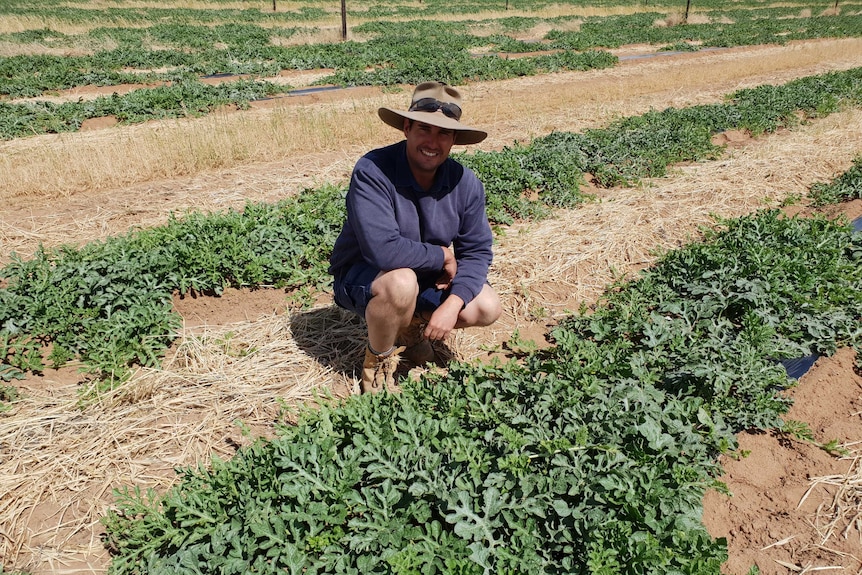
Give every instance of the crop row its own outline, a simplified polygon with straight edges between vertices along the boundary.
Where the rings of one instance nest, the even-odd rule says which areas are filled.
[[[286,9],[283,0],[276,0],[277,11],[272,12],[273,0],[244,1],[249,7],[241,9],[223,7],[218,4],[237,3],[229,0],[209,2],[206,8],[171,7],[170,3],[157,7],[126,7],[119,0],[114,7],[109,3],[98,10],[70,5],[59,0],[43,0],[37,4],[24,0],[6,0],[0,8],[0,15],[83,25],[132,25],[140,27],[166,22],[216,24],[228,22],[269,23],[286,23],[324,20],[338,10],[338,6],[324,0],[305,0],[299,8]],[[504,13],[508,11],[535,12],[560,5],[556,0],[475,0],[458,2],[454,5],[446,0],[424,0],[419,3],[394,1],[383,3],[366,0],[350,0],[345,6],[349,17],[362,19],[435,17],[457,15],[471,16],[486,13]],[[571,0],[565,4],[574,8],[579,7],[593,11],[597,8],[631,7],[631,3],[624,0]],[[832,6],[831,2],[812,2],[808,0],[799,0],[782,4],[797,10],[806,9],[821,11]],[[685,3],[678,0],[650,0],[648,8],[682,12]],[[699,0],[692,6],[698,10],[714,11],[727,9],[727,3],[720,0]],[[756,2],[748,2],[736,7],[763,6]]]
[[[607,54],[586,58],[576,52],[613,48],[632,43],[650,43],[660,48],[691,49],[765,43],[785,43],[792,40],[828,37],[856,37],[862,30],[862,14],[801,17],[784,13],[790,8],[772,8],[768,10],[740,10],[711,13],[709,23],[658,27],[653,23],[664,15],[654,12],[618,16],[585,18],[578,31],[550,30],[542,44],[525,43],[507,34],[475,34],[470,31],[492,23],[514,32],[543,22],[553,27],[567,25],[574,17],[547,18],[512,18],[499,21],[444,22],[415,19],[407,22],[373,21],[353,27],[355,33],[374,35],[371,40],[281,47],[276,43],[297,33],[300,27],[266,27],[253,23],[235,23],[210,26],[178,22],[162,23],[146,28],[95,28],[80,38],[46,30],[34,30],[4,35],[9,42],[42,42],[56,47],[111,43],[117,47],[85,56],[22,55],[0,58],[0,95],[27,97],[88,84],[111,85],[141,81],[173,81],[214,74],[247,74],[270,77],[285,69],[335,69],[334,73],[319,82],[343,85],[394,85],[433,77],[456,85],[473,80],[499,79],[554,71],[609,66],[616,61]],[[509,59],[497,53],[527,52],[539,49],[555,50],[563,53]],[[475,57],[469,50],[482,47],[486,55]],[[153,72],[166,67],[169,72]]]
[[[795,385],[777,360],[833,351],[839,346],[853,345],[862,352],[862,235],[846,225],[823,218],[791,219],[769,210],[739,219],[723,221],[701,242],[667,254],[635,281],[613,286],[592,312],[573,315],[552,332],[556,345],[505,364],[451,364],[447,374],[405,383],[402,393],[355,397],[335,406],[307,409],[297,426],[281,428],[275,440],[260,440],[228,461],[215,460],[209,469],[182,469],[179,484],[164,495],[127,488],[116,493],[117,507],[103,519],[113,574],[176,573],[402,573],[406,574],[569,573],[718,575],[726,554],[726,541],[711,539],[701,522],[704,491],[721,488],[717,455],[736,449],[734,433],[747,428],[780,428],[789,401],[781,391]]]
[[[7,139],[47,133],[77,132],[84,120],[111,116],[124,123],[137,123],[150,120],[202,116],[228,104],[247,109],[251,101],[262,99],[288,91],[289,87],[263,81],[239,80],[213,86],[194,81],[184,80],[173,84],[152,88],[137,90],[124,95],[119,94],[88,100],[60,103],[41,101],[19,104],[0,103],[0,137]]]
[[[830,182],[820,183],[813,185],[810,192],[814,205],[819,206],[858,199],[862,199],[862,157],[856,159],[850,169]]]
[[[193,213],[151,230],[138,231],[78,248],[69,246],[40,250],[29,260],[17,255],[0,273],[7,283],[0,291],[0,375],[5,381],[44,369],[44,361],[55,367],[77,358],[94,378],[109,384],[126,376],[132,364],[154,365],[173,338],[178,321],[170,306],[172,293],[219,293],[228,286],[276,285],[296,290],[309,285],[326,286],[330,278],[326,273],[327,246],[331,246],[343,220],[342,187],[326,186],[274,204],[250,204],[243,211],[208,215]],[[474,169],[486,185],[489,217],[495,225],[545,216],[555,207],[572,207],[585,200],[579,191],[585,171],[594,174],[600,184],[608,187],[664,175],[669,164],[717,157],[721,150],[709,140],[714,133],[729,129],[745,129],[757,134],[797,124],[800,112],[807,117],[823,116],[847,105],[862,105],[862,68],[799,79],[782,86],[766,85],[733,93],[726,103],[655,112],[620,120],[604,128],[577,134],[559,132],[499,151],[460,155],[458,159]]]
[[[260,80],[242,80],[227,82],[214,86],[201,83],[195,78],[172,75],[177,80],[166,86],[138,89],[123,95],[115,93],[110,96],[59,104],[43,101],[20,103],[0,102],[0,138],[9,139],[37,134],[76,131],[85,119],[113,115],[123,123],[135,123],[149,120],[203,115],[225,104],[234,104],[244,108],[251,101],[290,91],[291,87]],[[347,83],[352,83],[417,84],[425,78],[432,77],[452,83],[460,83],[465,73],[477,79],[495,79],[565,70],[580,70],[609,67],[616,63],[616,58],[607,52],[592,52],[581,53],[570,52],[515,60],[498,58],[476,59],[456,57],[447,60],[428,54],[414,54],[412,67],[403,62],[396,68],[382,68],[373,72],[358,71],[337,73]]]
[[[632,43],[667,44],[673,45],[682,44],[696,45],[700,48],[766,44],[784,44],[790,41],[818,38],[858,37],[862,29],[862,15],[829,15],[802,17],[792,13],[790,8],[775,8],[767,10],[740,10],[709,14],[712,21],[708,23],[658,27],[653,23],[663,15],[656,13],[648,13],[587,19],[576,32],[552,30],[546,36],[551,48],[582,50],[599,47],[610,48]]]

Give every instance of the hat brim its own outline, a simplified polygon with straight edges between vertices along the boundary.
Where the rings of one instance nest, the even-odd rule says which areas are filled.
[[[407,111],[398,111],[383,107],[378,109],[378,114],[382,121],[388,125],[399,130],[403,130],[403,123],[404,119],[422,122],[434,126],[455,131],[455,144],[461,145],[474,144],[481,142],[487,137],[487,133],[467,126],[454,119],[447,116],[440,111],[435,112]]]

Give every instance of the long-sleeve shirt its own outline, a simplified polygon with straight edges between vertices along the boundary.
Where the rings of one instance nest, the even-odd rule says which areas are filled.
[[[337,275],[342,268],[363,260],[382,271],[404,268],[413,269],[420,277],[438,274],[443,270],[444,255],[439,246],[452,246],[457,263],[457,271],[451,285],[450,293],[459,296],[467,305],[482,290],[491,263],[493,237],[486,214],[484,187],[475,174],[450,157],[439,167],[431,190],[423,191],[417,183],[408,165],[405,141],[368,152],[358,161],[353,171],[346,199],[347,217],[342,230],[335,243],[330,260],[330,273]]]

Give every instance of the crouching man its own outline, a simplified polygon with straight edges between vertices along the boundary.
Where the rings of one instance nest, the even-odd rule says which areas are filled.
[[[477,144],[486,138],[487,133],[461,124],[461,95],[456,89],[441,82],[424,82],[415,88],[408,111],[379,108],[378,115],[386,124],[403,132],[403,141],[369,152],[355,164],[346,198],[347,218],[330,257],[330,272],[334,278],[334,297],[336,304],[365,318],[368,337],[361,382],[362,392],[396,391],[394,377],[400,356],[419,366],[435,359],[431,341],[443,341],[454,329],[490,325],[501,316],[500,298],[486,280],[492,257],[492,234],[486,213],[484,187],[474,173],[448,156],[453,145]]]

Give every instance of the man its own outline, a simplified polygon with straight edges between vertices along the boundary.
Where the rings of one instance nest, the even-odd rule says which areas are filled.
[[[487,272],[492,260],[492,233],[486,216],[484,187],[473,172],[449,157],[452,146],[482,142],[488,134],[461,124],[461,95],[456,89],[441,82],[424,82],[415,88],[408,111],[379,108],[378,115],[385,123],[404,132],[404,141],[372,151],[361,158],[354,168],[346,200],[347,218],[330,259],[330,272],[334,277],[334,297],[336,304],[365,318],[369,334],[361,380],[362,392],[395,391],[394,375],[401,355],[419,365],[435,359],[430,341],[442,341],[455,329],[492,324],[501,314],[500,298],[487,282]]]

